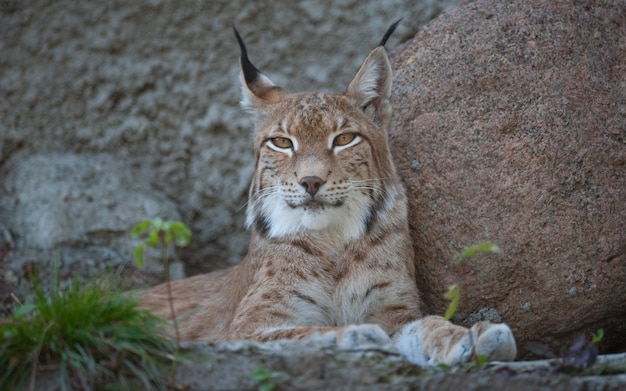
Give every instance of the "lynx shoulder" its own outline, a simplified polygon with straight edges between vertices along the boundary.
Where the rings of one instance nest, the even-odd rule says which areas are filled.
[[[419,294],[415,282],[414,257],[409,235],[406,194],[392,162],[387,137],[392,111],[391,104],[392,71],[384,43],[395,28],[394,23],[379,44],[367,57],[343,93],[290,93],[275,84],[251,63],[242,39],[235,29],[235,34],[241,49],[240,68],[243,107],[250,113],[254,127],[254,170],[247,209],[247,224],[252,234],[247,255],[241,263],[228,269],[172,282],[173,302],[182,339],[217,342],[236,339],[272,340],[281,338],[302,339],[319,332],[333,339],[340,345],[352,347],[370,343],[394,343],[407,358],[419,364],[463,363],[479,353],[495,360],[513,360],[516,353],[515,342],[508,326],[482,323],[469,329],[454,325],[440,317],[422,317]],[[162,284],[139,294],[143,305],[165,318],[171,318],[166,285]]]

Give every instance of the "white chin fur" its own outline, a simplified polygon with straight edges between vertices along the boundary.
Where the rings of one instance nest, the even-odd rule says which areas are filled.
[[[355,239],[363,234],[365,230],[365,224],[370,204],[369,198],[361,194],[355,194],[341,206],[337,207],[326,205],[323,209],[318,207],[290,207],[276,194],[263,199],[262,214],[267,217],[269,225],[268,236],[277,238],[309,231],[315,231],[319,232],[326,231],[330,234],[336,235],[345,240]],[[249,209],[248,224],[253,221],[254,217],[250,215],[253,211]]]

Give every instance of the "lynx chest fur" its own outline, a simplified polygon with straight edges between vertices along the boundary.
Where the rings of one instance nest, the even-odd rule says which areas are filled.
[[[391,119],[391,69],[384,43],[395,28],[395,23],[385,35],[380,45],[370,53],[344,93],[312,93],[290,94],[275,84],[249,61],[245,45],[236,31],[241,53],[242,106],[250,113],[254,127],[255,170],[250,188],[246,220],[252,235],[248,253],[241,263],[229,269],[171,282],[174,315],[169,308],[167,283],[140,294],[143,305],[166,318],[178,317],[181,339],[217,342],[234,339],[252,339],[263,341],[282,338],[301,339],[319,333],[335,339],[339,345],[354,347],[366,343],[394,343],[408,359],[421,364],[466,362],[475,354],[485,354],[492,359],[514,359],[515,342],[507,325],[481,324],[469,329],[453,325],[438,316],[422,318],[415,278],[414,258],[409,236],[406,195],[393,165],[387,141],[387,132]]]

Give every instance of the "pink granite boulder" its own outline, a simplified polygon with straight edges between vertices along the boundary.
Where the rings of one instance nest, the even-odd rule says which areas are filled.
[[[426,26],[414,39],[393,55],[395,74],[394,100],[395,114],[390,137],[398,168],[410,195],[410,214],[418,272],[426,311],[443,314],[446,304],[443,294],[449,284],[461,282],[463,298],[456,319],[463,324],[486,318],[505,321],[512,326],[522,348],[528,341],[540,341],[558,347],[569,343],[575,335],[605,328],[604,351],[622,351],[626,346],[626,3],[613,1],[479,0],[454,8]],[[487,240],[498,244],[504,252],[474,259],[454,268],[449,260],[464,247]]]

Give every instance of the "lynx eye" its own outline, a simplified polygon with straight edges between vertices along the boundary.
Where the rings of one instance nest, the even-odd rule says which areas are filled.
[[[276,137],[271,139],[270,140],[271,143],[278,148],[283,149],[289,149],[293,148],[293,144],[291,140],[289,138],[283,137]]]
[[[345,133],[338,135],[333,141],[333,146],[343,146],[347,145],[353,141],[354,141],[357,136],[355,133]]]

